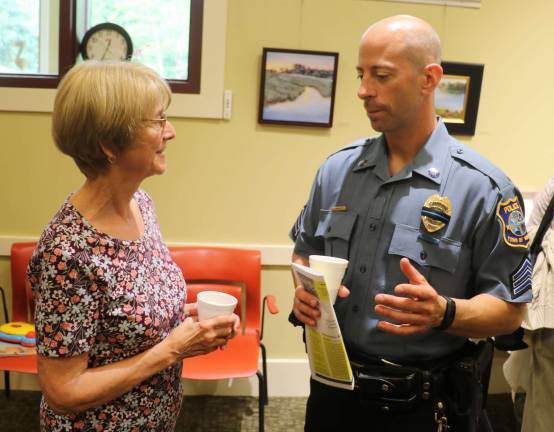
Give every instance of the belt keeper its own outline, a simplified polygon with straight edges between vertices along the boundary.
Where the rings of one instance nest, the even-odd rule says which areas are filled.
[[[449,328],[452,324],[455,318],[456,310],[456,304],[454,300],[450,297],[443,295],[441,296],[447,301],[445,312],[443,319],[441,323],[437,328],[439,330],[445,330]]]

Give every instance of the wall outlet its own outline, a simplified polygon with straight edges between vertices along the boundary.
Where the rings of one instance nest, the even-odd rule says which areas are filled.
[[[231,119],[232,109],[232,91],[230,90],[225,90],[224,92],[223,107],[223,119],[227,120]]]

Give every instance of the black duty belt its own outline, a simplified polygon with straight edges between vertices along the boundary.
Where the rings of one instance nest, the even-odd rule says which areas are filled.
[[[351,360],[351,364],[355,381],[355,391],[359,392],[361,402],[369,407],[374,407],[386,412],[406,412],[415,409],[418,404],[429,402],[435,403],[444,386],[444,372],[466,354],[467,346],[457,351],[444,357],[431,361],[424,361],[414,362],[409,365],[401,365],[384,359],[355,356]]]
[[[399,366],[384,363],[368,365],[356,363],[355,360],[352,365],[355,382],[355,388],[360,394],[361,402],[365,405],[377,407],[386,412],[390,411],[395,412],[413,410],[418,402],[430,400],[441,374],[413,367]]]
[[[355,382],[355,392],[359,395],[361,404],[369,408],[391,413],[402,412],[412,412],[416,410],[427,410],[433,417],[438,431],[443,431],[450,425],[456,430],[474,432],[478,430],[482,418],[486,418],[485,406],[493,354],[493,344],[491,339],[477,343],[468,342],[463,348],[452,354],[434,361],[418,362],[418,364],[400,365],[382,359],[364,358],[361,361],[350,353]]]

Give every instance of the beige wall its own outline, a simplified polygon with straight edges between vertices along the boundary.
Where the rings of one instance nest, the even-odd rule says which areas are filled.
[[[427,19],[438,31],[443,41],[444,60],[485,63],[483,87],[475,137],[463,140],[501,166],[524,192],[540,189],[552,172],[553,149],[549,142],[553,114],[554,86],[549,83],[554,63],[548,41],[554,40],[554,30],[548,20],[554,13],[554,4],[549,0],[484,0],[481,10],[363,0],[229,0],[228,30],[225,88],[233,90],[233,118],[229,121],[182,119],[171,119],[177,131],[177,137],[167,149],[168,171],[164,176],[147,180],[144,185],[156,202],[163,233],[168,241],[288,244],[287,232],[305,201],[316,169],[327,155],[352,140],[372,133],[356,95],[357,82],[355,70],[358,39],[371,21],[393,14],[408,13]],[[50,137],[50,115],[0,111],[0,123],[2,150],[0,160],[0,236],[37,236],[68,192],[78,187],[83,178],[71,162],[56,151]],[[263,47],[336,51],[340,53],[334,127],[330,129],[258,125],[257,120],[260,60]],[[267,319],[266,345],[271,358],[304,357],[304,351],[296,331],[286,323],[292,292],[288,268],[266,267],[263,273],[264,292],[277,295],[282,314]],[[0,258],[0,284],[7,286],[8,259]]]

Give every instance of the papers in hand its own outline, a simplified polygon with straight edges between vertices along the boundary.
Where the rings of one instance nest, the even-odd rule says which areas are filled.
[[[322,315],[317,319],[315,327],[305,326],[307,348],[312,379],[331,386],[351,390],[355,387],[352,371],[333,306],[322,273],[314,269],[292,262],[292,269],[296,278],[306,290],[319,299],[319,308]]]

